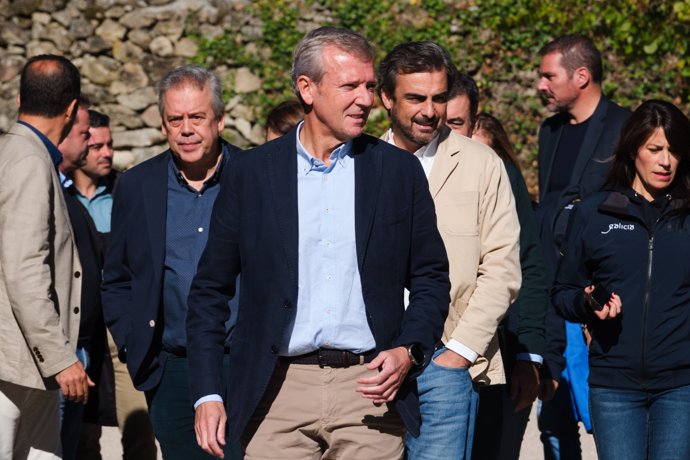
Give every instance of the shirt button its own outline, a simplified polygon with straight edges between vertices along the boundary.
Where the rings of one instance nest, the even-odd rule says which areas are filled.
[[[326,276],[327,281],[328,280],[332,280],[333,278],[333,276],[329,274],[329,275]]]
[[[199,227],[198,230],[199,233],[203,232],[203,227]]]
[[[289,300],[285,300],[287,301],[284,301],[283,307],[287,309],[291,308],[292,306],[290,301]]]
[[[76,278],[79,278],[81,275],[82,274],[78,271],[77,270],[74,274],[75,279]]]
[[[149,322],[149,326],[153,328],[154,326],[155,328],[155,322],[154,320],[150,320]]]
[[[79,307],[74,307],[73,312],[76,314],[78,314],[80,310]]]
[[[274,345],[273,344],[270,348],[272,354],[277,354],[278,352],[278,347]]]

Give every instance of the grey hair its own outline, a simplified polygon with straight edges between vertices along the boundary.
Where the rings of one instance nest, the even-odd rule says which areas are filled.
[[[374,51],[372,45],[362,36],[348,29],[332,27],[321,27],[307,33],[300,41],[294,50],[291,74],[293,89],[299,100],[304,104],[297,86],[297,78],[303,75],[308,77],[316,83],[320,82],[324,74],[322,54],[324,48],[328,46],[334,46],[367,62],[374,62]]]
[[[165,95],[168,90],[190,84],[201,90],[208,88],[212,98],[211,101],[212,110],[218,120],[224,115],[224,104],[222,94],[222,86],[219,79],[216,74],[209,70],[197,65],[185,65],[174,69],[164,76],[159,85],[159,111],[162,119],[163,117],[163,104]]]

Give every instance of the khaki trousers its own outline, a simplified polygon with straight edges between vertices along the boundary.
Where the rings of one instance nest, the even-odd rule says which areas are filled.
[[[265,394],[242,437],[246,460],[305,459],[391,460],[403,458],[405,430],[399,417],[392,405],[375,405],[356,391],[357,379],[375,375],[376,371],[369,371],[365,365],[357,365],[346,368],[321,368],[317,365],[287,364],[279,362],[269,384]]]
[[[60,435],[60,425],[59,398],[57,390],[48,391],[35,389],[13,384],[5,381],[0,381],[0,459],[7,460],[52,460],[62,458]]]

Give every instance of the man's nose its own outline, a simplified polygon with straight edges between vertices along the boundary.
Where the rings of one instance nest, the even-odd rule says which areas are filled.
[[[421,110],[421,114],[427,118],[431,118],[435,116],[436,112],[433,101],[429,98],[423,103],[422,104]]]
[[[356,102],[358,106],[365,108],[370,108],[373,104],[374,100],[374,96],[372,91],[368,87],[361,86],[358,91],[357,98]]]
[[[191,134],[195,131],[192,128],[192,124],[190,118],[186,116],[185,115],[182,119],[181,128],[181,133],[184,134]]]

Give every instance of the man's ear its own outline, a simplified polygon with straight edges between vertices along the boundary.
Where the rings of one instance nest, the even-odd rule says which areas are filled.
[[[78,109],[78,101],[77,99],[73,99],[72,101],[65,112],[65,116],[67,119],[71,119]]]
[[[297,79],[296,84],[297,88],[304,103],[310,106],[312,105],[314,100],[313,93],[316,84],[308,77],[304,75],[300,75]]]
[[[224,130],[225,124],[225,119],[224,115],[221,115],[218,120],[217,123],[217,128],[219,132],[222,132]]]
[[[573,73],[573,79],[576,84],[578,88],[583,89],[590,84],[591,80],[591,74],[589,70],[585,67],[578,67]]]
[[[383,104],[387,111],[391,111],[394,100],[392,97],[391,98],[383,88],[381,91],[381,99]]]

